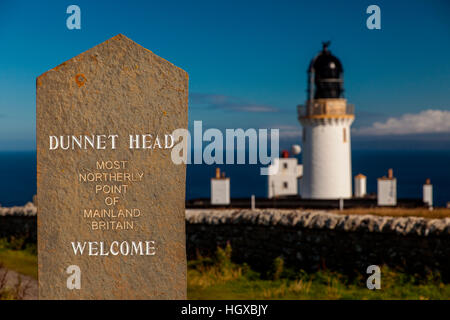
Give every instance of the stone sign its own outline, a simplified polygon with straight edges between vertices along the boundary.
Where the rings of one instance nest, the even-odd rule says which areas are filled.
[[[37,172],[39,293],[41,299],[186,299],[185,204],[185,164],[175,165],[171,159],[171,152],[177,142],[172,133],[176,129],[187,129],[188,93],[188,77],[187,73],[122,35],[118,35],[50,70],[37,78]]]

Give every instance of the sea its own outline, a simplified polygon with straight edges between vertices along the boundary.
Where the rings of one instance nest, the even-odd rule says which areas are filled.
[[[450,199],[450,150],[433,151],[387,150],[352,150],[352,162],[353,176],[359,173],[367,175],[367,193],[376,193],[377,187],[377,178],[387,175],[388,168],[392,168],[397,179],[397,193],[399,198],[422,198],[422,186],[426,179],[430,177],[433,187],[434,205],[443,207]],[[208,165],[204,164],[198,165],[191,164],[187,166],[186,186],[186,199],[210,198],[210,179],[215,176],[215,170],[218,166],[231,180],[231,198],[244,198],[254,196],[259,197],[267,197],[267,177],[260,175],[260,165],[239,164],[229,165]],[[25,151],[23,152],[0,152],[0,205],[6,207],[26,204],[36,193],[36,151]]]

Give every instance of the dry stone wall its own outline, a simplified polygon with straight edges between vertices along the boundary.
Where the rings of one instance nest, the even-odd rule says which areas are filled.
[[[313,271],[324,268],[352,273],[365,273],[367,266],[385,264],[395,268],[399,267],[411,273],[425,274],[429,270],[439,271],[446,282],[450,281],[450,218],[442,219],[429,219],[412,217],[398,218],[367,215],[343,215],[320,211],[283,210],[276,209],[256,210],[225,210],[204,209],[200,210],[186,210],[187,254],[189,258],[194,258],[199,254],[206,256],[213,255],[218,246],[224,247],[229,242],[233,250],[232,259],[237,262],[247,262],[255,269],[263,271],[269,268],[275,258],[282,257],[287,265],[295,269]],[[26,235],[36,240],[36,208],[30,203],[23,207],[0,208],[0,237],[15,235]]]
[[[404,270],[410,273],[424,275],[430,270],[437,271],[448,281],[450,280],[450,218],[442,219],[428,219],[412,217],[398,218],[367,215],[342,215],[321,211],[279,210],[187,210],[186,217],[187,224],[188,258],[194,258],[197,254],[212,255],[218,246],[224,247],[228,241],[233,248],[233,259],[237,262],[246,262],[256,269],[268,270],[276,257],[282,257],[287,265],[295,269],[313,271],[324,268],[349,273],[365,273],[368,265],[386,265]]]

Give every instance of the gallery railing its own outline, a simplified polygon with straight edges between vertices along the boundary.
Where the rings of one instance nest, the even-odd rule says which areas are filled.
[[[298,111],[298,116],[301,117],[316,116],[327,115],[331,116],[336,115],[336,116],[343,115],[354,115],[354,104],[344,104],[346,105],[341,104],[334,106],[332,104],[328,104],[319,102],[314,102],[306,105],[300,105],[297,107]]]

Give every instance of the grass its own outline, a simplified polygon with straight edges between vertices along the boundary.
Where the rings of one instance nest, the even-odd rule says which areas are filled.
[[[446,208],[435,208],[432,210],[425,208],[415,208],[377,207],[372,208],[359,208],[345,209],[342,211],[337,210],[331,211],[338,214],[361,215],[374,215],[381,216],[404,217],[420,217],[434,219],[450,218],[450,209]]]
[[[9,239],[0,239],[0,300],[22,300],[26,296],[31,284],[28,280],[24,281],[22,275],[27,275],[37,279],[37,253],[35,244],[28,244],[25,242],[25,238],[16,238],[12,237]],[[7,284],[8,274],[12,270],[19,273],[17,282],[11,286]]]
[[[215,299],[349,299],[450,299],[450,284],[443,284],[438,274],[431,274],[425,279],[420,279],[386,267],[382,267],[381,274],[381,290],[369,290],[366,286],[366,275],[362,275],[352,280],[342,274],[328,270],[321,270],[314,273],[307,273],[302,270],[293,270],[285,267],[284,262],[281,258],[275,259],[267,272],[263,273],[254,272],[247,264],[236,264],[231,261],[232,248],[228,245],[225,249],[218,248],[214,257],[198,257],[197,259],[188,261],[188,298],[192,300]],[[8,242],[0,239],[0,264],[3,263],[8,269],[37,278],[37,260],[35,246]],[[0,299],[14,297],[10,290],[8,295],[0,295]]]
[[[397,283],[395,286],[383,287],[385,281],[382,281],[382,286],[380,290],[373,291],[366,288],[362,285],[352,284],[347,284],[339,275],[328,273],[314,274],[311,278],[292,280],[283,279],[275,281],[271,280],[263,280],[259,279],[250,281],[244,278],[237,279],[223,283],[218,283],[200,287],[195,285],[196,280],[192,279],[200,276],[190,273],[188,279],[188,297],[193,300],[214,299],[266,299],[273,300],[277,299],[304,300],[314,299],[318,300],[351,299],[361,300],[372,299],[414,299],[427,300],[450,299],[450,285],[425,284],[419,285]]]
[[[13,270],[21,274],[30,276],[37,279],[37,253],[35,244],[26,244],[22,239],[12,238],[10,239],[0,239],[0,262],[4,267],[8,269]]]
[[[26,252],[21,251],[9,250],[4,250],[0,249],[0,261],[4,267],[8,269],[13,270],[21,274],[29,276],[37,279],[37,257]]]
[[[418,280],[414,277],[385,267],[381,268],[381,290],[369,290],[366,286],[366,276],[360,276],[354,279],[350,279],[340,273],[324,270],[309,274],[301,270],[295,271],[284,268],[283,259],[277,258],[270,269],[266,274],[257,273],[250,269],[246,264],[238,265],[231,262],[231,249],[228,245],[226,249],[218,248],[215,258],[199,258],[188,263],[188,298],[193,300],[202,299],[334,299],[416,299],[427,300],[450,299],[450,284],[442,283],[439,275],[431,274],[425,279]]]

